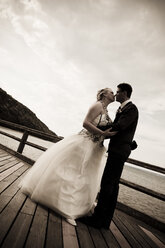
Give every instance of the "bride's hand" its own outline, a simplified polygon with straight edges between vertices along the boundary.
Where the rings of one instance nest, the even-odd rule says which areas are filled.
[[[110,137],[115,135],[119,132],[115,131],[109,131],[113,128],[111,128],[107,129],[105,132],[104,130],[103,136],[108,137]]]

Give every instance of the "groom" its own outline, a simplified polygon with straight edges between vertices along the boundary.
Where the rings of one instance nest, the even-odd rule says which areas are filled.
[[[99,194],[98,203],[94,210],[94,214],[91,216],[78,219],[81,223],[82,222],[87,225],[92,226],[96,228],[102,228],[109,229],[110,223],[112,219],[114,212],[116,206],[119,188],[119,182],[120,178],[123,168],[125,162],[129,156],[131,152],[132,147],[131,147],[138,120],[138,109],[130,100],[132,89],[131,85],[126,83],[122,83],[117,86],[116,101],[120,102],[121,104],[116,114],[115,120],[112,124],[112,131],[117,131],[117,135],[110,137],[110,141],[108,149],[108,156],[102,179],[101,184],[101,189]]]

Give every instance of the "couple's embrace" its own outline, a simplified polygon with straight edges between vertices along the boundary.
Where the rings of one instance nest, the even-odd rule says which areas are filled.
[[[59,142],[52,145],[47,151],[42,154],[24,178],[20,185],[22,192],[28,195],[33,200],[52,209],[65,218],[71,225],[76,225],[76,219],[88,225],[98,228],[104,228],[108,229],[113,215],[117,200],[119,185],[119,181],[124,164],[131,152],[131,147],[133,138],[137,124],[138,118],[138,111],[136,106],[129,100],[132,92],[132,87],[128,84],[122,83],[117,86],[116,96],[110,88],[101,89],[97,94],[97,101],[90,108],[83,123],[84,129],[77,134],[65,138]],[[113,122],[108,114],[107,107],[110,103],[114,102],[115,98],[121,105]],[[103,144],[104,138],[109,138],[108,157],[105,157],[106,150]],[[88,215],[95,202],[99,191],[98,201],[92,216]]]

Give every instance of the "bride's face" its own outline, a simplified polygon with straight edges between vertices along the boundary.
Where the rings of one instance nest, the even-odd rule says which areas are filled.
[[[110,102],[113,102],[115,100],[115,96],[113,91],[111,91],[113,90],[109,88],[106,93],[105,96]]]

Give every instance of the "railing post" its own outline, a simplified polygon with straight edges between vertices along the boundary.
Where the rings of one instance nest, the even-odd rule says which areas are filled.
[[[21,141],[17,150],[17,152],[22,153],[22,152],[24,148],[26,140],[27,142],[28,134],[29,134],[26,130],[23,134]]]

